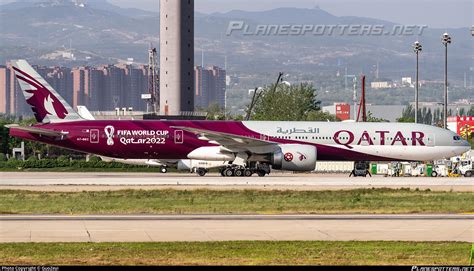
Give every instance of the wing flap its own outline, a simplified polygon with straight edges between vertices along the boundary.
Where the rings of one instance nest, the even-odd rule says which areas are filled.
[[[226,133],[206,130],[194,128],[186,127],[181,127],[175,126],[170,128],[181,130],[192,133],[198,136],[199,139],[207,141],[214,144],[216,143],[225,147],[262,147],[276,144],[277,143],[257,138],[237,135]]]

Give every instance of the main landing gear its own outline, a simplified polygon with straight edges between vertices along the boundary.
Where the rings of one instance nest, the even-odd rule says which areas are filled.
[[[206,175],[208,172],[208,170],[204,168],[197,168],[196,171],[197,174],[202,177]]]
[[[220,171],[221,176],[226,177],[250,177],[256,174],[260,177],[263,177],[270,173],[270,166],[267,164],[256,164],[252,167],[246,167],[246,168],[238,166],[231,165],[225,168],[222,168]]]
[[[160,172],[164,174],[168,172],[168,170],[166,166],[161,166],[160,168]]]

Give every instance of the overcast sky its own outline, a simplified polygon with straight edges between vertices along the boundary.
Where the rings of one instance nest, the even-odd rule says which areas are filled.
[[[425,24],[432,28],[463,27],[474,25],[474,0],[195,0],[196,10],[203,13],[224,12],[236,9],[255,11],[266,10],[281,7],[290,7],[311,8],[317,5],[321,8],[337,16],[357,16],[381,19],[403,24]],[[107,0],[122,7],[134,7],[149,10],[158,10],[159,0]],[[0,0],[0,3],[12,2],[12,0]]]

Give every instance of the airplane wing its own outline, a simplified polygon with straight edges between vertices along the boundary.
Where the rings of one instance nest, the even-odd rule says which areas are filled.
[[[60,131],[56,131],[34,127],[29,127],[21,126],[13,124],[4,126],[10,129],[14,129],[22,131],[43,136],[53,137],[57,138],[64,139],[65,136],[69,134],[69,132]]]
[[[231,148],[248,149],[258,147],[267,147],[276,145],[277,143],[270,141],[252,137],[241,136],[237,135],[220,132],[206,130],[194,128],[186,127],[179,127],[175,126],[170,128],[186,131],[198,135],[199,139],[207,141],[212,144],[220,145],[227,148]]]

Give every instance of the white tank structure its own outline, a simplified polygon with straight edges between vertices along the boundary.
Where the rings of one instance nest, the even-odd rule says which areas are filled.
[[[194,0],[160,0],[160,115],[178,116],[184,114],[181,112],[190,112],[194,111]]]

